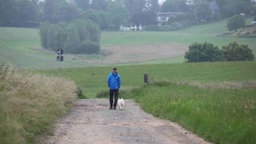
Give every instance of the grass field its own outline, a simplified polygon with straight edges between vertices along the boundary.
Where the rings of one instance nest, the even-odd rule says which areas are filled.
[[[117,66],[118,70],[122,77],[122,89],[128,90],[142,86],[144,82],[143,79],[144,74],[148,74],[151,79],[159,81],[166,81],[164,80],[173,81],[188,81],[192,82],[194,81],[202,83],[219,83],[227,81],[236,82],[240,82],[252,80],[256,80],[256,62],[224,62],[222,63],[204,63],[182,64],[155,64],[133,65],[123,65]],[[78,86],[82,89],[86,97],[91,98],[95,98],[98,92],[103,91],[107,89],[106,79],[109,72],[111,72],[112,67],[108,66],[103,67],[97,67],[75,68],[65,69],[61,70],[61,76],[68,78],[75,81]],[[58,70],[47,70],[42,72],[49,75],[58,75]]]
[[[149,86],[146,86],[133,93],[133,97],[140,103],[140,105],[146,112],[151,113],[155,116],[173,121],[178,123],[187,129],[188,129],[199,135],[207,140],[217,144],[251,144],[255,143],[256,139],[255,135],[256,131],[256,126],[255,122],[256,118],[256,100],[255,96],[256,90],[255,91],[256,82],[254,81],[251,88],[238,89],[234,88],[226,88],[227,84],[220,88],[216,88],[208,87],[203,89],[195,86],[167,83],[154,84]],[[196,85],[199,86],[204,87],[204,85],[198,84]]]
[[[237,38],[217,37],[217,35],[227,32],[224,21],[216,23],[196,26],[181,31],[169,32],[102,32],[101,37],[102,55],[75,55],[65,54],[64,62],[60,64],[62,66],[60,76],[75,82],[75,83],[82,91],[86,98],[95,98],[98,94],[107,98],[108,90],[106,80],[108,73],[111,72],[112,67],[117,67],[122,79],[122,83],[120,97],[136,99],[144,110],[157,116],[174,121],[210,141],[222,144],[238,144],[242,143],[249,144],[255,142],[256,124],[255,126],[256,117],[256,99],[255,95],[256,91],[256,62],[230,62],[208,63],[184,63],[183,55],[189,45],[194,42],[209,42],[220,47],[232,41],[236,41],[239,43],[248,44],[255,54],[256,52],[256,42],[255,38]],[[58,72],[55,52],[49,51],[41,48],[40,43],[39,33],[37,29],[4,28],[0,28],[0,60],[21,68],[30,69],[38,69],[37,72],[51,76],[52,81],[58,81],[57,76]],[[12,83],[4,84],[0,81],[0,89],[1,99],[6,93],[6,87],[10,89],[17,86],[25,100],[21,100],[21,103],[25,101],[33,108],[34,97],[25,92],[21,87],[27,85],[22,82],[16,83],[12,87]],[[21,118],[27,121],[26,117],[37,118],[46,111],[41,112],[32,116],[27,111]],[[143,83],[143,74],[148,74],[152,83],[150,86]],[[0,106],[12,106],[16,99],[14,98],[5,103],[1,101]],[[32,129],[36,134],[38,126],[35,125]],[[48,91],[52,90],[45,83],[45,86]],[[5,112],[12,108],[0,109]],[[34,78],[32,75],[30,81],[34,82]],[[45,80],[39,80],[38,83],[45,82]],[[2,111],[0,117],[5,118]],[[45,90],[39,87],[34,89]],[[15,82],[16,78],[9,81]],[[37,90],[33,95],[38,95]],[[21,131],[16,131],[17,136]],[[5,122],[2,126],[7,126]],[[50,102],[46,103],[55,104]]]
[[[131,64],[160,63],[180,63],[184,62],[184,54],[190,44],[197,42],[209,42],[220,47],[227,44],[232,41],[236,41],[242,44],[248,44],[256,55],[256,38],[238,38],[216,37],[224,32],[227,32],[226,25],[226,21],[222,21],[220,22],[211,24],[195,26],[181,31],[165,32],[101,32],[101,46],[102,52],[98,55],[75,55],[65,54],[64,61],[60,66],[66,68],[79,67],[96,66],[116,64]],[[9,28],[0,27],[0,60],[5,61],[20,68],[41,69],[57,68],[58,64],[56,61],[56,53],[42,48],[40,45],[39,29]]]
[[[199,135],[209,141],[220,144],[252,144],[255,140],[256,127],[255,123],[256,117],[256,99],[255,95],[256,91],[256,62],[222,62],[220,63],[201,63],[179,64],[155,64],[133,65],[122,65],[118,66],[118,71],[121,75],[122,81],[120,96],[126,99],[135,99],[145,111],[161,118],[168,119],[176,122]],[[112,67],[108,66],[106,67],[92,67],[80,68],[64,69],[61,74],[64,77],[74,80],[83,91],[84,95],[88,98],[94,98],[99,94],[107,99],[108,92],[106,78]],[[143,74],[148,74],[153,84],[147,85],[143,83]],[[48,70],[43,72],[50,75],[56,75],[58,70]]]

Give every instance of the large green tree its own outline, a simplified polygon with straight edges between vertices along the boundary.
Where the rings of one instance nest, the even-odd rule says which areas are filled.
[[[161,9],[161,11],[164,12],[184,12],[188,11],[189,6],[186,4],[186,1],[188,0],[167,0],[162,4]]]
[[[156,0],[124,0],[125,5],[129,12],[131,17],[130,21],[132,24],[141,25],[139,24],[148,25],[152,25],[156,24],[156,14],[158,11],[158,1]]]
[[[0,26],[6,26],[25,27],[33,27],[38,25],[39,21],[39,9],[36,0],[0,0]]]
[[[218,5],[220,9],[220,11],[224,18],[225,17],[229,17],[237,14],[243,13],[248,14],[250,14],[250,10],[252,6],[251,0],[216,0],[216,2]]]
[[[128,22],[129,17],[129,13],[126,7],[119,1],[111,1],[108,3],[107,12],[107,22],[108,28],[113,29],[117,29],[121,26],[119,25],[126,25]]]
[[[89,9],[90,5],[90,0],[74,0],[75,4],[80,8],[85,11],[85,10]]]
[[[245,26],[245,18],[243,16],[239,15],[235,15],[233,16],[228,20],[227,27],[229,31],[236,30]]]
[[[80,14],[81,14],[79,10],[75,4],[67,1],[65,0],[46,0],[42,2],[43,12],[42,17],[42,21],[53,23],[55,23],[63,21],[69,21],[74,19],[79,18]]]
[[[92,0],[90,6],[92,8],[96,10],[103,11],[105,11],[107,9],[108,1],[109,0]]]
[[[210,20],[212,16],[212,14],[213,14],[211,9],[208,3],[204,1],[203,2],[199,2],[195,5],[194,10],[194,12],[195,18],[201,22],[206,22]]]
[[[100,32],[97,24],[96,24],[91,21],[87,20],[83,20],[79,19],[81,20],[75,20],[68,22],[63,22],[55,24],[53,24],[45,23],[41,25],[40,30],[41,43],[44,48],[49,49],[55,51],[58,49],[62,48],[67,53],[85,53],[89,54],[94,53],[98,53],[100,47],[99,43],[100,39]]]

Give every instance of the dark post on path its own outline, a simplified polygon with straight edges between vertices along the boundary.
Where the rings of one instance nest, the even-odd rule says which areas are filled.
[[[148,74],[144,74],[144,83],[148,84],[149,82]]]
[[[58,69],[58,77],[60,77],[60,62],[64,61],[64,55],[63,57],[64,52],[63,49],[58,49],[57,51],[57,55]]]

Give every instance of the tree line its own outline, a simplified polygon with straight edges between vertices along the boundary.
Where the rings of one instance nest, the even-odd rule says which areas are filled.
[[[40,27],[40,33],[42,46],[48,49],[55,50],[61,48],[70,53],[98,53],[100,48],[99,39],[100,30],[118,30],[120,25],[129,26],[137,26],[141,25],[150,30],[159,30],[157,19],[158,12],[178,12],[183,14],[172,18],[161,26],[161,28],[165,26],[164,30],[175,29],[179,29],[199,23],[203,23],[228,17],[242,13],[249,16],[256,16],[256,5],[254,1],[248,0],[167,0],[161,5],[158,4],[158,0],[76,0],[0,0],[0,26],[9,27]],[[234,27],[231,23],[231,29],[236,28],[237,23]]]
[[[158,9],[158,0],[115,0],[116,1],[109,0],[0,0],[0,26],[19,27],[39,27],[41,22],[47,22],[52,24],[65,21],[69,21],[80,18],[84,18],[92,21],[99,24],[101,29],[118,29],[122,23],[124,25],[138,24],[147,25],[156,24],[155,16]]]
[[[158,0],[82,0],[0,0],[0,26],[29,27],[39,27],[41,22],[58,23],[56,22],[67,21],[83,17],[92,21],[98,23],[101,29],[119,29],[120,25],[137,25],[149,26],[157,24],[157,12],[180,12],[184,14],[171,20],[165,24],[167,25],[171,25],[178,22],[186,23],[190,25],[194,23],[211,21],[228,17],[242,13],[256,17],[256,12],[255,1],[247,0],[167,0],[161,5],[158,4]]]
[[[256,1],[246,0],[166,0],[160,8],[161,13],[162,12],[178,12],[183,13],[183,14],[170,19],[166,22],[162,24],[162,29],[164,28],[168,30],[175,30],[180,29],[194,25],[202,23],[206,23],[219,20],[233,16],[242,14],[246,16],[247,17],[256,17]]]

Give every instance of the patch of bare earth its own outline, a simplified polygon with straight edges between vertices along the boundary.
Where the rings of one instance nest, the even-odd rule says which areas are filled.
[[[125,100],[125,106],[124,110],[112,110],[108,109],[108,99],[91,99],[89,100],[77,100],[73,108],[70,113],[63,117],[58,120],[55,126],[54,131],[51,135],[41,136],[37,141],[37,143],[46,144],[115,144],[209,144],[207,142],[176,124],[168,121],[155,118],[152,115],[148,114],[141,110],[137,103],[131,100]]]
[[[169,43],[171,44],[166,43],[164,44],[145,44],[143,45],[115,46],[101,48],[105,51],[109,51],[107,52],[111,53],[103,58],[103,63],[121,63],[140,62],[145,62],[145,61],[161,59],[167,58],[180,56],[185,54],[185,52],[188,48],[188,46],[186,45],[177,44]]]

